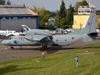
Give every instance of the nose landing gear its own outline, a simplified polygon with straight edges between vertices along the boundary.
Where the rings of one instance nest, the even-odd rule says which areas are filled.
[[[14,50],[14,47],[9,48],[12,50]]]

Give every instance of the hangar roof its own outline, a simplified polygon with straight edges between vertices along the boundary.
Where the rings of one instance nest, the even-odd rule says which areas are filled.
[[[25,7],[24,3],[23,6],[15,5],[0,5],[0,16],[30,16],[35,15],[33,16],[38,16],[38,14],[34,12],[30,9],[26,7]]]

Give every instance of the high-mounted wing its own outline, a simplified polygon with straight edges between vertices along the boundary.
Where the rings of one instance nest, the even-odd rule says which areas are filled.
[[[35,35],[33,36],[25,36],[25,39],[32,41],[46,41],[50,40],[50,38],[46,36],[42,35]]]

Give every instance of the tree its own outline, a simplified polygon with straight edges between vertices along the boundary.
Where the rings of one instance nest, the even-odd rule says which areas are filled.
[[[56,16],[56,12],[49,12],[52,14],[49,16],[54,18]]]
[[[60,27],[60,17],[58,9],[56,12],[55,23],[54,24],[56,28],[57,26],[57,29],[59,25]]]
[[[53,29],[54,30],[55,29],[53,25],[52,24],[48,26],[47,27],[46,29],[52,30]]]
[[[7,3],[8,5],[12,5],[11,4],[10,0],[8,0]]]
[[[0,5],[5,5],[5,0],[0,0]]]
[[[40,11],[41,8],[37,8],[36,6],[33,6],[33,8],[30,8],[31,10],[35,12]]]
[[[54,30],[56,28],[51,24],[46,26],[44,25],[42,25],[38,28],[41,29],[45,29]]]
[[[62,0],[62,2],[60,8],[60,20],[62,18],[66,18],[66,11],[64,10],[66,10],[64,1]]]
[[[69,21],[65,18],[61,18],[63,19],[60,19],[60,26],[58,27],[65,29],[65,27],[69,27],[68,23],[69,25]]]
[[[31,11],[32,9],[35,13],[36,12],[38,11],[40,16],[39,17],[39,23],[40,27],[43,23],[47,22],[48,18],[49,20],[50,15],[50,11],[45,9],[44,7],[40,8],[38,8],[34,6],[33,5],[33,10],[31,7]]]
[[[75,7],[75,11],[77,12],[78,11],[79,3],[80,2],[76,2]]]
[[[6,4],[6,0],[0,0],[0,5],[5,5]],[[12,5],[11,4],[10,0],[8,0],[7,3],[8,5]]]
[[[82,6],[89,5],[86,0],[83,0],[83,1],[78,4]]]
[[[78,7],[81,6],[89,5],[86,0],[81,1],[83,2],[76,2],[75,7],[75,11],[78,11]]]
[[[66,16],[66,10],[64,1],[62,0],[62,2],[60,8],[59,17],[60,15],[60,26],[58,27],[65,27],[63,26],[68,24],[67,16],[66,18],[67,14]]]
[[[74,10],[74,6],[73,8],[71,4],[70,3],[68,10],[68,18],[70,25],[72,24],[73,20]]]
[[[60,21],[60,25],[63,25],[61,26],[66,25],[66,18],[61,18]]]
[[[50,16],[50,12],[47,10],[43,8],[41,8],[41,10],[39,12],[40,17],[39,18],[39,24],[41,25],[46,22],[47,22]]]

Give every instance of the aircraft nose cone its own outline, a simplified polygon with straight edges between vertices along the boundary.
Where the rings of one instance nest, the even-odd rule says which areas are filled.
[[[6,45],[7,44],[5,40],[1,42],[3,43],[1,44]]]

